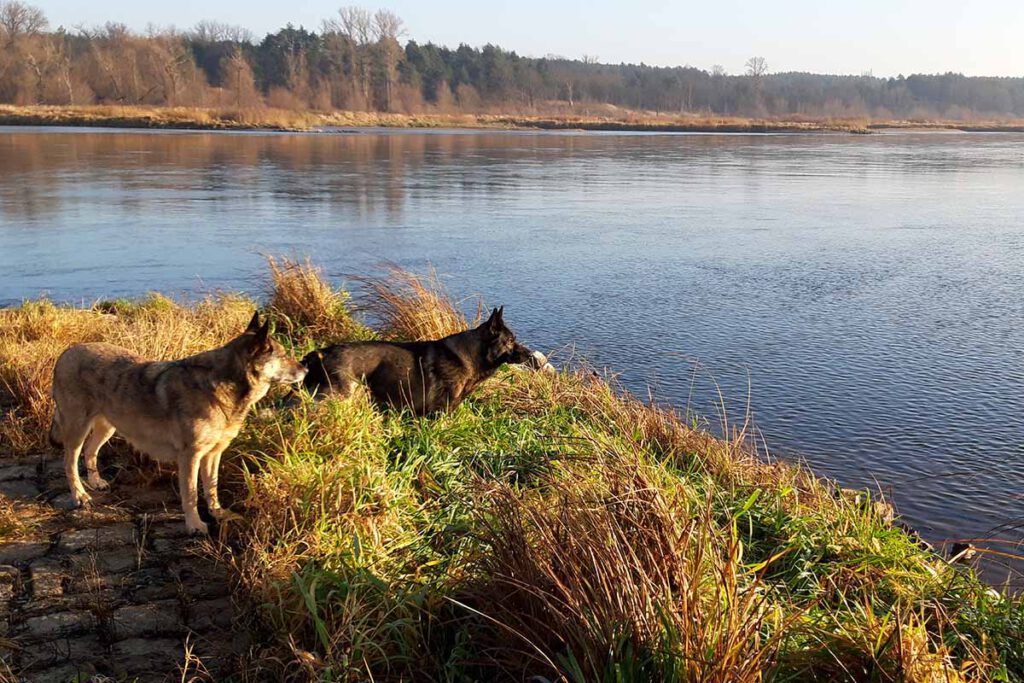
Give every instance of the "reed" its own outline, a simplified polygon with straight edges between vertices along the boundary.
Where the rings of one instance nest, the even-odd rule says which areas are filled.
[[[385,264],[385,274],[381,276],[360,276],[352,279],[364,289],[360,305],[378,324],[382,335],[386,338],[412,341],[437,339],[466,330],[470,324],[459,308],[450,298],[435,270],[430,269],[426,275],[411,273],[394,264]],[[477,301],[477,312],[473,324],[478,324],[482,313],[482,302]]]

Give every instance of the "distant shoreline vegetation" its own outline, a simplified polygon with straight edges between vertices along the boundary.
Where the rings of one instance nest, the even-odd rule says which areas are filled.
[[[416,120],[383,125],[460,125],[430,122],[436,115],[477,117],[468,124],[623,130],[655,128],[661,130],[799,129],[850,130],[859,127],[920,125],[991,130],[1024,130],[1024,78],[968,77],[956,73],[886,77],[771,72],[766,57],[750,57],[744,74],[728,74],[725,70],[601,63],[596,57],[524,57],[495,45],[447,47],[405,39],[404,22],[393,12],[344,7],[313,31],[289,25],[260,39],[244,28],[204,20],[189,30],[150,29],[143,35],[112,21],[101,27],[52,28],[44,12],[19,0],[0,0],[0,104],[18,105],[176,107],[205,112],[191,122],[180,114],[165,115],[147,125],[222,128],[307,128],[330,112],[406,115]],[[6,124],[23,122],[28,114],[5,111]],[[145,125],[132,117],[105,125]],[[210,111],[242,113],[209,120]],[[104,125],[103,117],[94,114],[88,125]]]
[[[385,112],[293,110],[268,107],[236,108],[100,105],[78,106],[56,105],[35,105],[21,106],[0,104],[0,126],[89,127],[136,129],[310,131],[352,128],[475,128],[491,130],[563,130],[673,133],[836,133],[867,134],[888,130],[920,130],[982,132],[1024,132],[1024,121],[874,120],[850,118],[757,118],[651,114],[622,110],[617,116],[579,115],[445,114],[441,113],[410,114]]]

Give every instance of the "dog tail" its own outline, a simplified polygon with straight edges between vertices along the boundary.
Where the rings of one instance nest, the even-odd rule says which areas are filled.
[[[49,431],[48,438],[50,444],[55,448],[59,449],[62,447],[62,443],[59,437],[60,430],[60,409],[55,407],[53,417]]]

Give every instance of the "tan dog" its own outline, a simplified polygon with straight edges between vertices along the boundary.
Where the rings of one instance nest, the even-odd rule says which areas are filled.
[[[198,480],[200,474],[210,513],[218,520],[233,513],[220,507],[217,489],[219,464],[222,453],[239,432],[250,409],[276,383],[297,383],[303,380],[307,369],[287,355],[283,347],[269,335],[269,321],[261,326],[257,312],[243,334],[222,347],[177,361],[150,362],[127,350],[105,343],[87,343],[69,347],[58,359],[54,369],[53,392],[55,411],[50,433],[51,442],[64,448],[66,476],[76,505],[87,505],[91,498],[82,485],[78,469],[79,454],[84,450],[88,485],[95,490],[109,488],[97,469],[97,451],[117,432],[140,451],[159,461],[176,463],[187,530],[203,535],[209,531],[197,512]]]

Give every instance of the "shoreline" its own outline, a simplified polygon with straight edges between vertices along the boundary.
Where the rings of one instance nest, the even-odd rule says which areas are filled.
[[[889,131],[927,131],[1024,133],[1024,121],[958,121],[783,118],[761,119],[738,117],[704,117],[630,114],[621,118],[567,115],[463,114],[402,114],[343,111],[329,112],[295,111],[266,108],[249,109],[96,105],[90,106],[0,105],[0,126],[76,127],[216,131],[315,132],[328,128],[464,129],[676,133],[743,133],[752,134],[793,133],[870,134]]]

